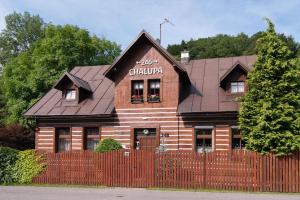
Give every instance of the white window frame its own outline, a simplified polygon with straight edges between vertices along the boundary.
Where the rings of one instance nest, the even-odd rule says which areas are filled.
[[[65,99],[68,100],[75,100],[76,98],[76,90],[74,89],[70,89],[66,90],[66,92]]]
[[[232,93],[243,93],[245,90],[245,83],[242,81],[234,81],[236,82],[231,82],[230,87],[231,94]]]

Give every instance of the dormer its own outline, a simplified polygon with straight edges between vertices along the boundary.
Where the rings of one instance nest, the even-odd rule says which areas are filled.
[[[62,93],[62,102],[66,104],[70,104],[72,105],[77,104],[88,98],[89,98],[92,93],[92,91],[88,83],[88,82],[85,81],[68,72],[66,72],[57,82],[54,86],[54,88],[61,91]]]
[[[247,75],[249,71],[249,70],[245,65],[238,61],[230,68],[226,71],[226,72],[220,79],[220,87],[224,89],[225,90],[227,94],[237,95],[246,92],[246,83],[245,83]]]

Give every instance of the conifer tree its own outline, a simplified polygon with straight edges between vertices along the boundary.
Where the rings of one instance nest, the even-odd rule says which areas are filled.
[[[253,150],[262,153],[273,153],[279,156],[292,153],[300,149],[300,81],[299,64],[296,58],[291,58],[291,52],[286,43],[283,42],[275,31],[273,23],[267,18],[268,28],[257,42],[257,59],[252,70],[249,74],[247,82],[249,87],[249,91],[241,100],[241,107],[239,115],[239,123],[243,137],[246,143],[246,149]]]

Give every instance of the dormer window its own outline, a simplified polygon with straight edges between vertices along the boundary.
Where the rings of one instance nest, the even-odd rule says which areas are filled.
[[[74,89],[70,89],[66,90],[66,92],[65,99],[68,100],[75,100],[76,98],[76,90]]]
[[[241,82],[231,82],[231,89],[230,87],[231,93],[243,93],[245,91],[244,86],[244,82],[240,81]]]

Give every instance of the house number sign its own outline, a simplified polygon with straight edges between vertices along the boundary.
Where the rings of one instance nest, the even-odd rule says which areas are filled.
[[[148,75],[161,74],[163,73],[162,68],[163,67],[151,67],[151,65],[158,62],[157,60],[149,59],[145,59],[147,60],[136,61],[136,64],[139,65],[144,66],[140,68],[131,69],[129,70],[129,74],[130,76],[141,75]]]

